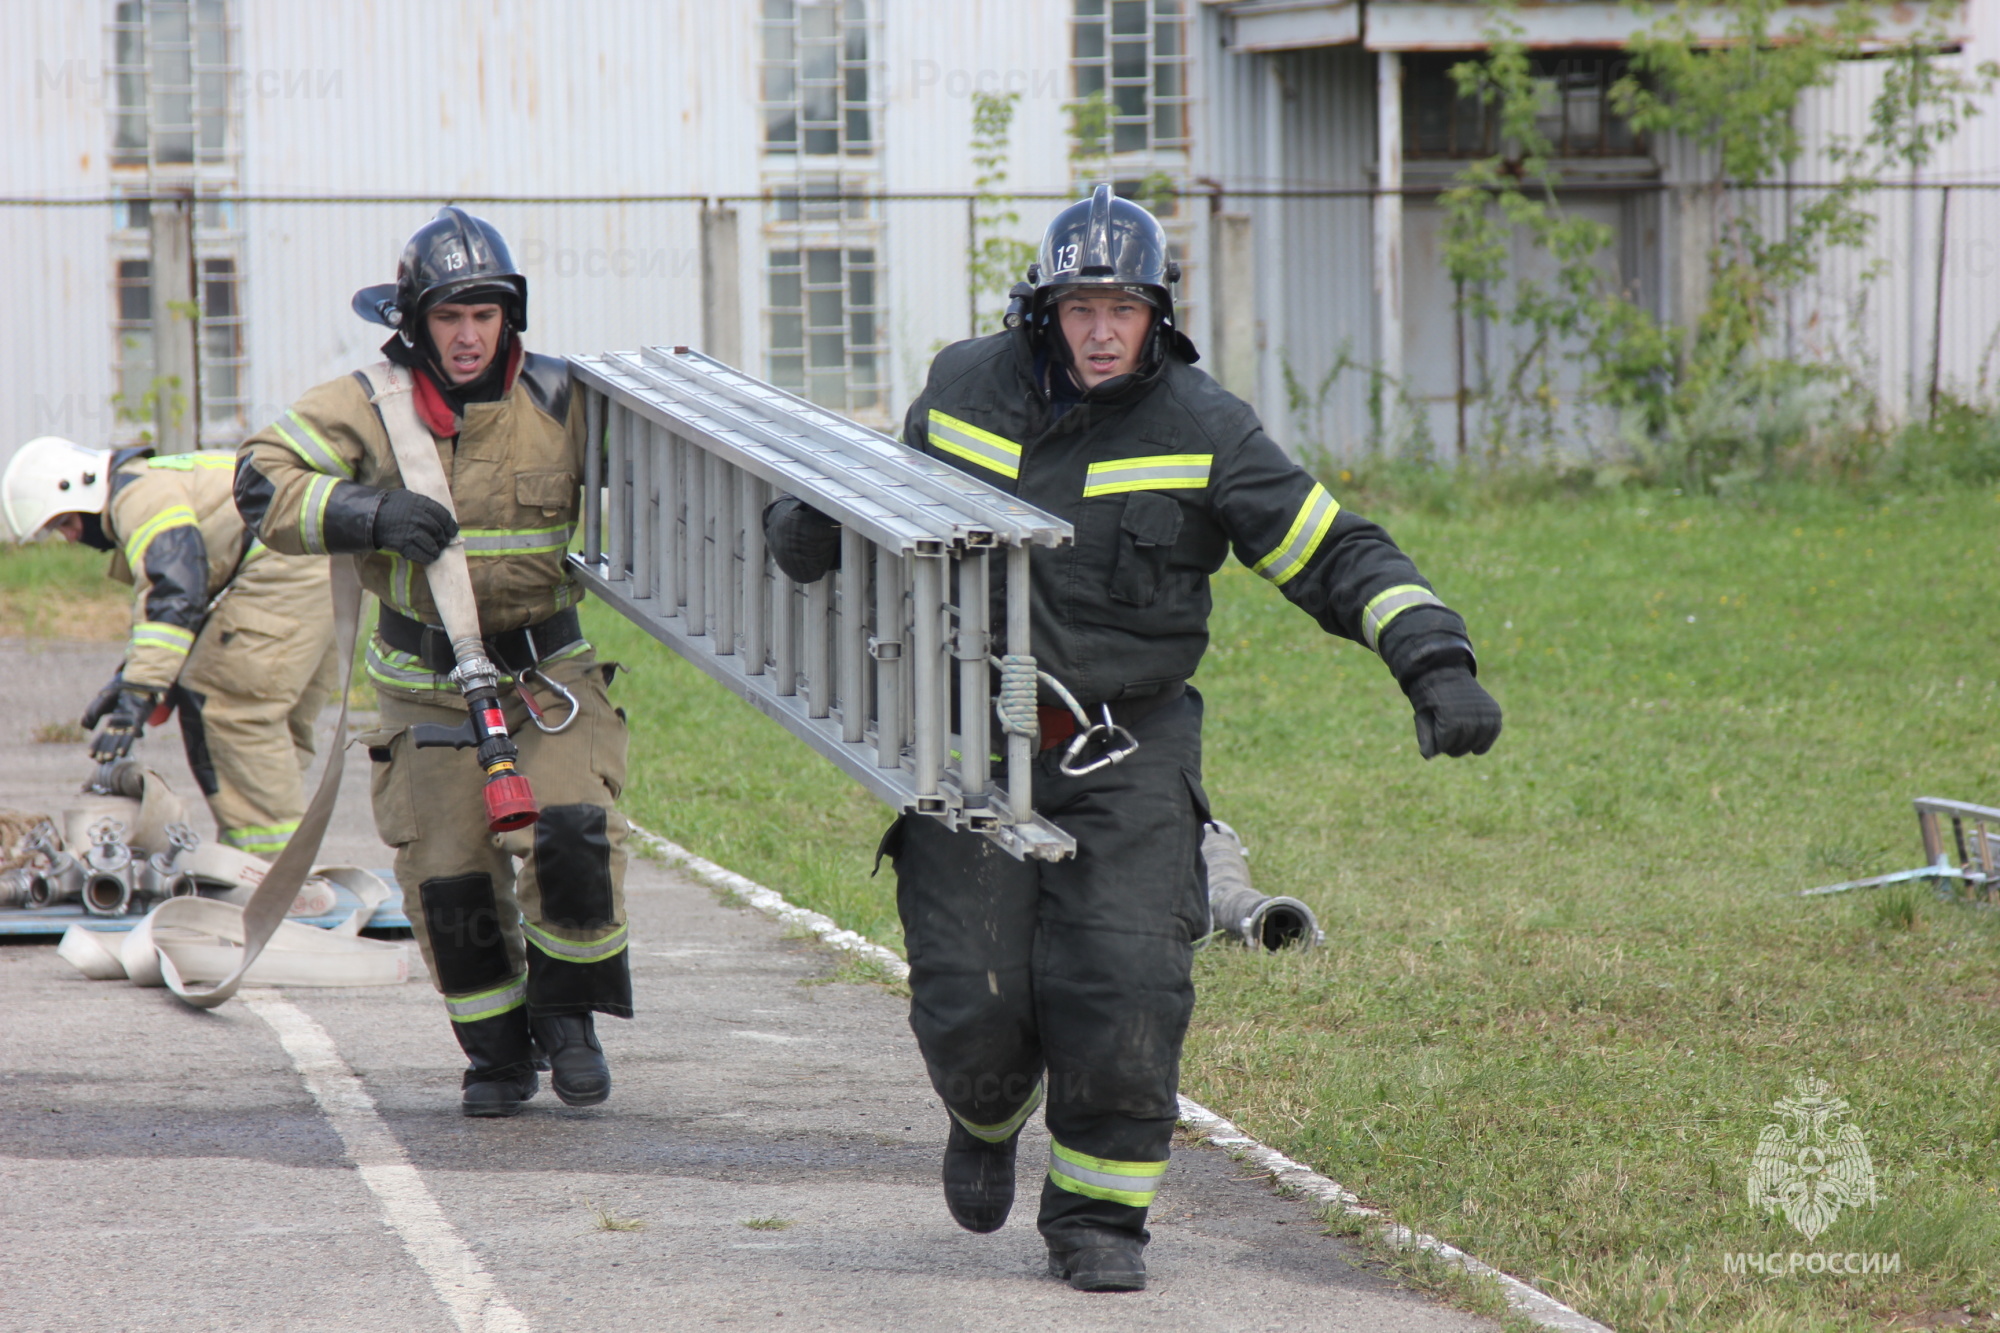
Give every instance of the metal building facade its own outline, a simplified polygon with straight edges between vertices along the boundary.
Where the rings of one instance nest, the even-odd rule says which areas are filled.
[[[15,305],[43,317],[11,321],[0,366],[0,454],[39,432],[103,444],[141,429],[115,418],[119,245],[145,247],[108,199],[184,184],[241,202],[206,210],[202,245],[237,261],[246,402],[237,428],[208,430],[203,442],[220,445],[267,420],[307,386],[371,360],[384,332],[348,312],[354,289],[392,277],[401,241],[443,201],[460,201],[502,227],[531,283],[530,346],[559,354],[659,342],[700,345],[720,326],[750,370],[768,373],[772,255],[794,245],[876,255],[883,393],[875,419],[888,423],[917,389],[931,355],[971,329],[966,263],[973,93],[1017,92],[1008,156],[1008,189],[1052,198],[1021,200],[1018,238],[1030,241],[1072,183],[1063,104],[1071,99],[1070,28],[1075,0],[846,0],[558,3],[554,0],[451,0],[415,6],[296,6],[273,0],[137,0],[227,15],[232,97],[228,163],[185,173],[115,169],[106,158],[118,106],[113,31],[135,0],[6,1],[20,39],[1,52],[0,238],[22,263]],[[769,15],[816,8],[866,26],[866,95],[877,118],[875,151],[858,157],[773,153],[764,141]],[[893,197],[829,208],[797,201],[825,188]]]
[[[1286,444],[1351,457],[1375,447],[1418,447],[1449,455],[1454,442],[1453,308],[1439,247],[1438,176],[1407,175],[1395,241],[1401,252],[1395,347],[1385,345],[1377,229],[1368,196],[1380,179],[1378,104],[1382,53],[1477,49],[1484,19],[1480,5],[1357,0],[1278,4],[1207,0],[1207,116],[1200,174],[1223,185],[1223,207],[1252,219],[1257,270],[1258,398],[1268,425]],[[1886,421],[1926,410],[1931,390],[1991,402],[2000,367],[2000,191],[2000,151],[2000,98],[1989,97],[1934,162],[1871,197],[1874,232],[1864,247],[1829,252],[1818,278],[1784,300],[1771,352],[1849,368]],[[1683,321],[1701,302],[1705,252],[1714,232],[1706,192],[1708,153],[1663,136],[1651,143],[1644,177],[1595,194],[1578,185],[1567,194],[1572,206],[1600,212],[1620,236],[1603,265],[1648,308]],[[1798,119],[1811,151],[1790,170],[1791,185],[1746,192],[1738,201],[1774,225],[1809,202],[1837,172],[1824,150],[1834,135],[1861,135],[1885,68],[1879,61],[1842,65],[1832,87],[1808,94]],[[1584,368],[1570,360],[1556,366],[1554,446],[1570,453],[1615,451],[1617,424],[1607,412],[1580,405]],[[1556,38],[1573,28],[1579,45],[1603,46],[1634,21],[1616,5],[1565,4],[1526,7]],[[1949,60],[1964,69],[2000,54],[2000,4],[1971,0],[1954,30],[1965,47]],[[1516,332],[1471,320],[1464,331],[1468,359],[1504,364]],[[1385,374],[1404,387],[1406,418],[1383,429]],[[1547,260],[1518,242],[1509,263],[1530,274]]]

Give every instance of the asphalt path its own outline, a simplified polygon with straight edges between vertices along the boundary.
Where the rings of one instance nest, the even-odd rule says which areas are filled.
[[[1020,1207],[1001,1233],[974,1237],[950,1223],[936,1179],[947,1119],[924,1078],[902,1000],[877,987],[831,981],[834,957],[656,862],[634,859],[627,886],[638,1019],[599,1021],[615,1084],[606,1106],[569,1110],[545,1090],[514,1120],[468,1121],[457,1113],[459,1054],[431,986],[251,991],[214,1011],[195,1012],[162,990],[83,980],[45,944],[0,945],[0,1330],[393,1330],[920,1329],[1474,1330],[1497,1327],[1401,1288],[1218,1150],[1180,1144],[1153,1216],[1147,1293],[1085,1296],[1048,1277],[1032,1216],[1048,1142],[1037,1123],[1022,1140]],[[75,715],[118,661],[116,647],[0,641],[0,807],[56,811],[89,770],[79,746],[34,743],[37,725]],[[354,750],[324,859],[387,866],[368,817],[365,759]],[[142,744],[179,791],[192,792],[172,728]]]

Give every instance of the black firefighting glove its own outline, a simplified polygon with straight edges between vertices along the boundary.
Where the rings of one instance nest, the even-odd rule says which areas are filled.
[[[814,583],[841,565],[841,525],[837,521],[795,497],[782,495],[764,509],[763,520],[767,548],[781,571],[795,583]]]
[[[105,763],[124,758],[142,733],[146,722],[157,706],[158,694],[150,689],[125,686],[121,684],[115,702],[106,714],[102,714],[103,726],[93,740],[90,752],[96,762]]]
[[[1497,740],[1502,728],[1502,711],[1496,700],[1479,684],[1471,671],[1459,665],[1430,670],[1415,677],[1404,687],[1414,709],[1417,739],[1422,757],[1427,760],[1439,753],[1454,757],[1485,754]]]
[[[124,686],[121,667],[86,707],[81,719],[81,727],[85,730],[92,730],[114,707]]]
[[[442,504],[415,492],[400,488],[386,491],[374,517],[373,542],[377,549],[393,552],[422,565],[428,565],[436,560],[459,530],[456,520]]]

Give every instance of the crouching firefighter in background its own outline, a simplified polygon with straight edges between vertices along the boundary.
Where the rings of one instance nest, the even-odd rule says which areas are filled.
[[[1231,550],[1328,631],[1376,650],[1412,701],[1421,753],[1485,753],[1500,733],[1501,709],[1478,683],[1466,628],[1381,528],[1348,511],[1265,435],[1251,409],[1192,366],[1196,351],[1173,324],[1173,265],[1160,224],[1145,210],[1103,188],[1055,216],[1003,332],[946,347],[906,418],[903,442],[1074,523],[1074,545],[1032,551],[1032,628],[1037,664],[1076,700],[1042,686],[1034,808],[1076,837],[1074,859],[1017,862],[980,835],[906,814],[883,840],[895,864],[913,988],[911,1021],[935,1088],[951,1115],[942,1171],[947,1208],[965,1229],[997,1230],[1012,1207],[1019,1130],[1043,1099],[1052,1148],[1038,1215],[1052,1273],[1083,1291],[1143,1289],[1146,1219],[1168,1165],[1182,1043],[1193,1005],[1192,949],[1209,924],[1199,846],[1208,805],[1200,782],[1201,696],[1188,684],[1206,648],[1211,579]],[[837,531],[830,519],[787,496],[766,510],[770,550],[793,579],[820,578],[838,559]]]
[[[628,826],[616,805],[626,775],[626,724],[606,695],[612,670],[582,637],[575,606],[580,594],[563,565],[583,480],[584,416],[562,361],[524,351],[528,288],[495,227],[449,206],[408,240],[394,282],[356,293],[356,313],[396,330],[383,347],[387,361],[315,387],[239,451],[236,504],[269,546],[286,552],[360,554],[363,584],[382,604],[365,663],[380,697],[381,728],[362,737],[373,763],[373,805],[379,836],[393,848],[413,930],[470,1064],[462,1081],[467,1116],[512,1116],[537,1090],[536,1051],[547,1060],[555,1093],[572,1107],[604,1102],[611,1081],[592,1015],[632,1016],[622,884]],[[496,834],[488,823],[486,750],[465,750],[473,729],[425,570],[462,533],[486,654],[500,674],[498,708],[541,809],[538,822]],[[388,423],[401,422],[439,457],[456,512],[403,486]]]
[[[109,576],[137,587],[132,626],[123,665],[84,713],[83,727],[98,729],[90,753],[102,765],[125,757],[148,725],[178,709],[187,762],[214,815],[221,842],[274,858],[295,831],[305,807],[302,777],[315,752],[314,723],[342,677],[334,649],[327,564],[270,551],[247,530],[231,499],[234,455],[216,450],[155,456],[149,448],[95,451],[56,437],[41,437],[19,448],[0,480],[8,524],[22,541],[49,533],[113,553]]]

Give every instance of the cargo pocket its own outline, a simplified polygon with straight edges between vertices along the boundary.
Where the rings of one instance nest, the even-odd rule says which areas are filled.
[[[409,757],[410,741],[405,727],[382,727],[361,733],[356,738],[372,762],[371,781],[372,807],[379,837],[387,845],[400,848],[415,841],[418,833],[414,784]]]
[[[302,645],[305,639],[297,622],[261,608],[241,597],[224,597],[205,628],[185,674],[207,693],[255,699],[279,698],[304,687],[300,677],[318,666],[317,654],[309,665],[303,663]]]
[[[1111,599],[1133,606],[1150,606],[1158,595],[1173,546],[1180,533],[1183,517],[1180,504],[1163,494],[1142,491],[1128,494],[1121,517],[1118,551],[1109,589]]]
[[[572,508],[577,494],[577,480],[568,470],[519,473],[515,479],[516,503],[522,507],[542,510],[544,515],[552,518]]]
[[[590,731],[590,760],[593,773],[603,782],[613,801],[618,800],[627,781],[629,734],[623,712],[611,706],[605,686],[617,663],[594,663],[569,687],[577,695]]]

